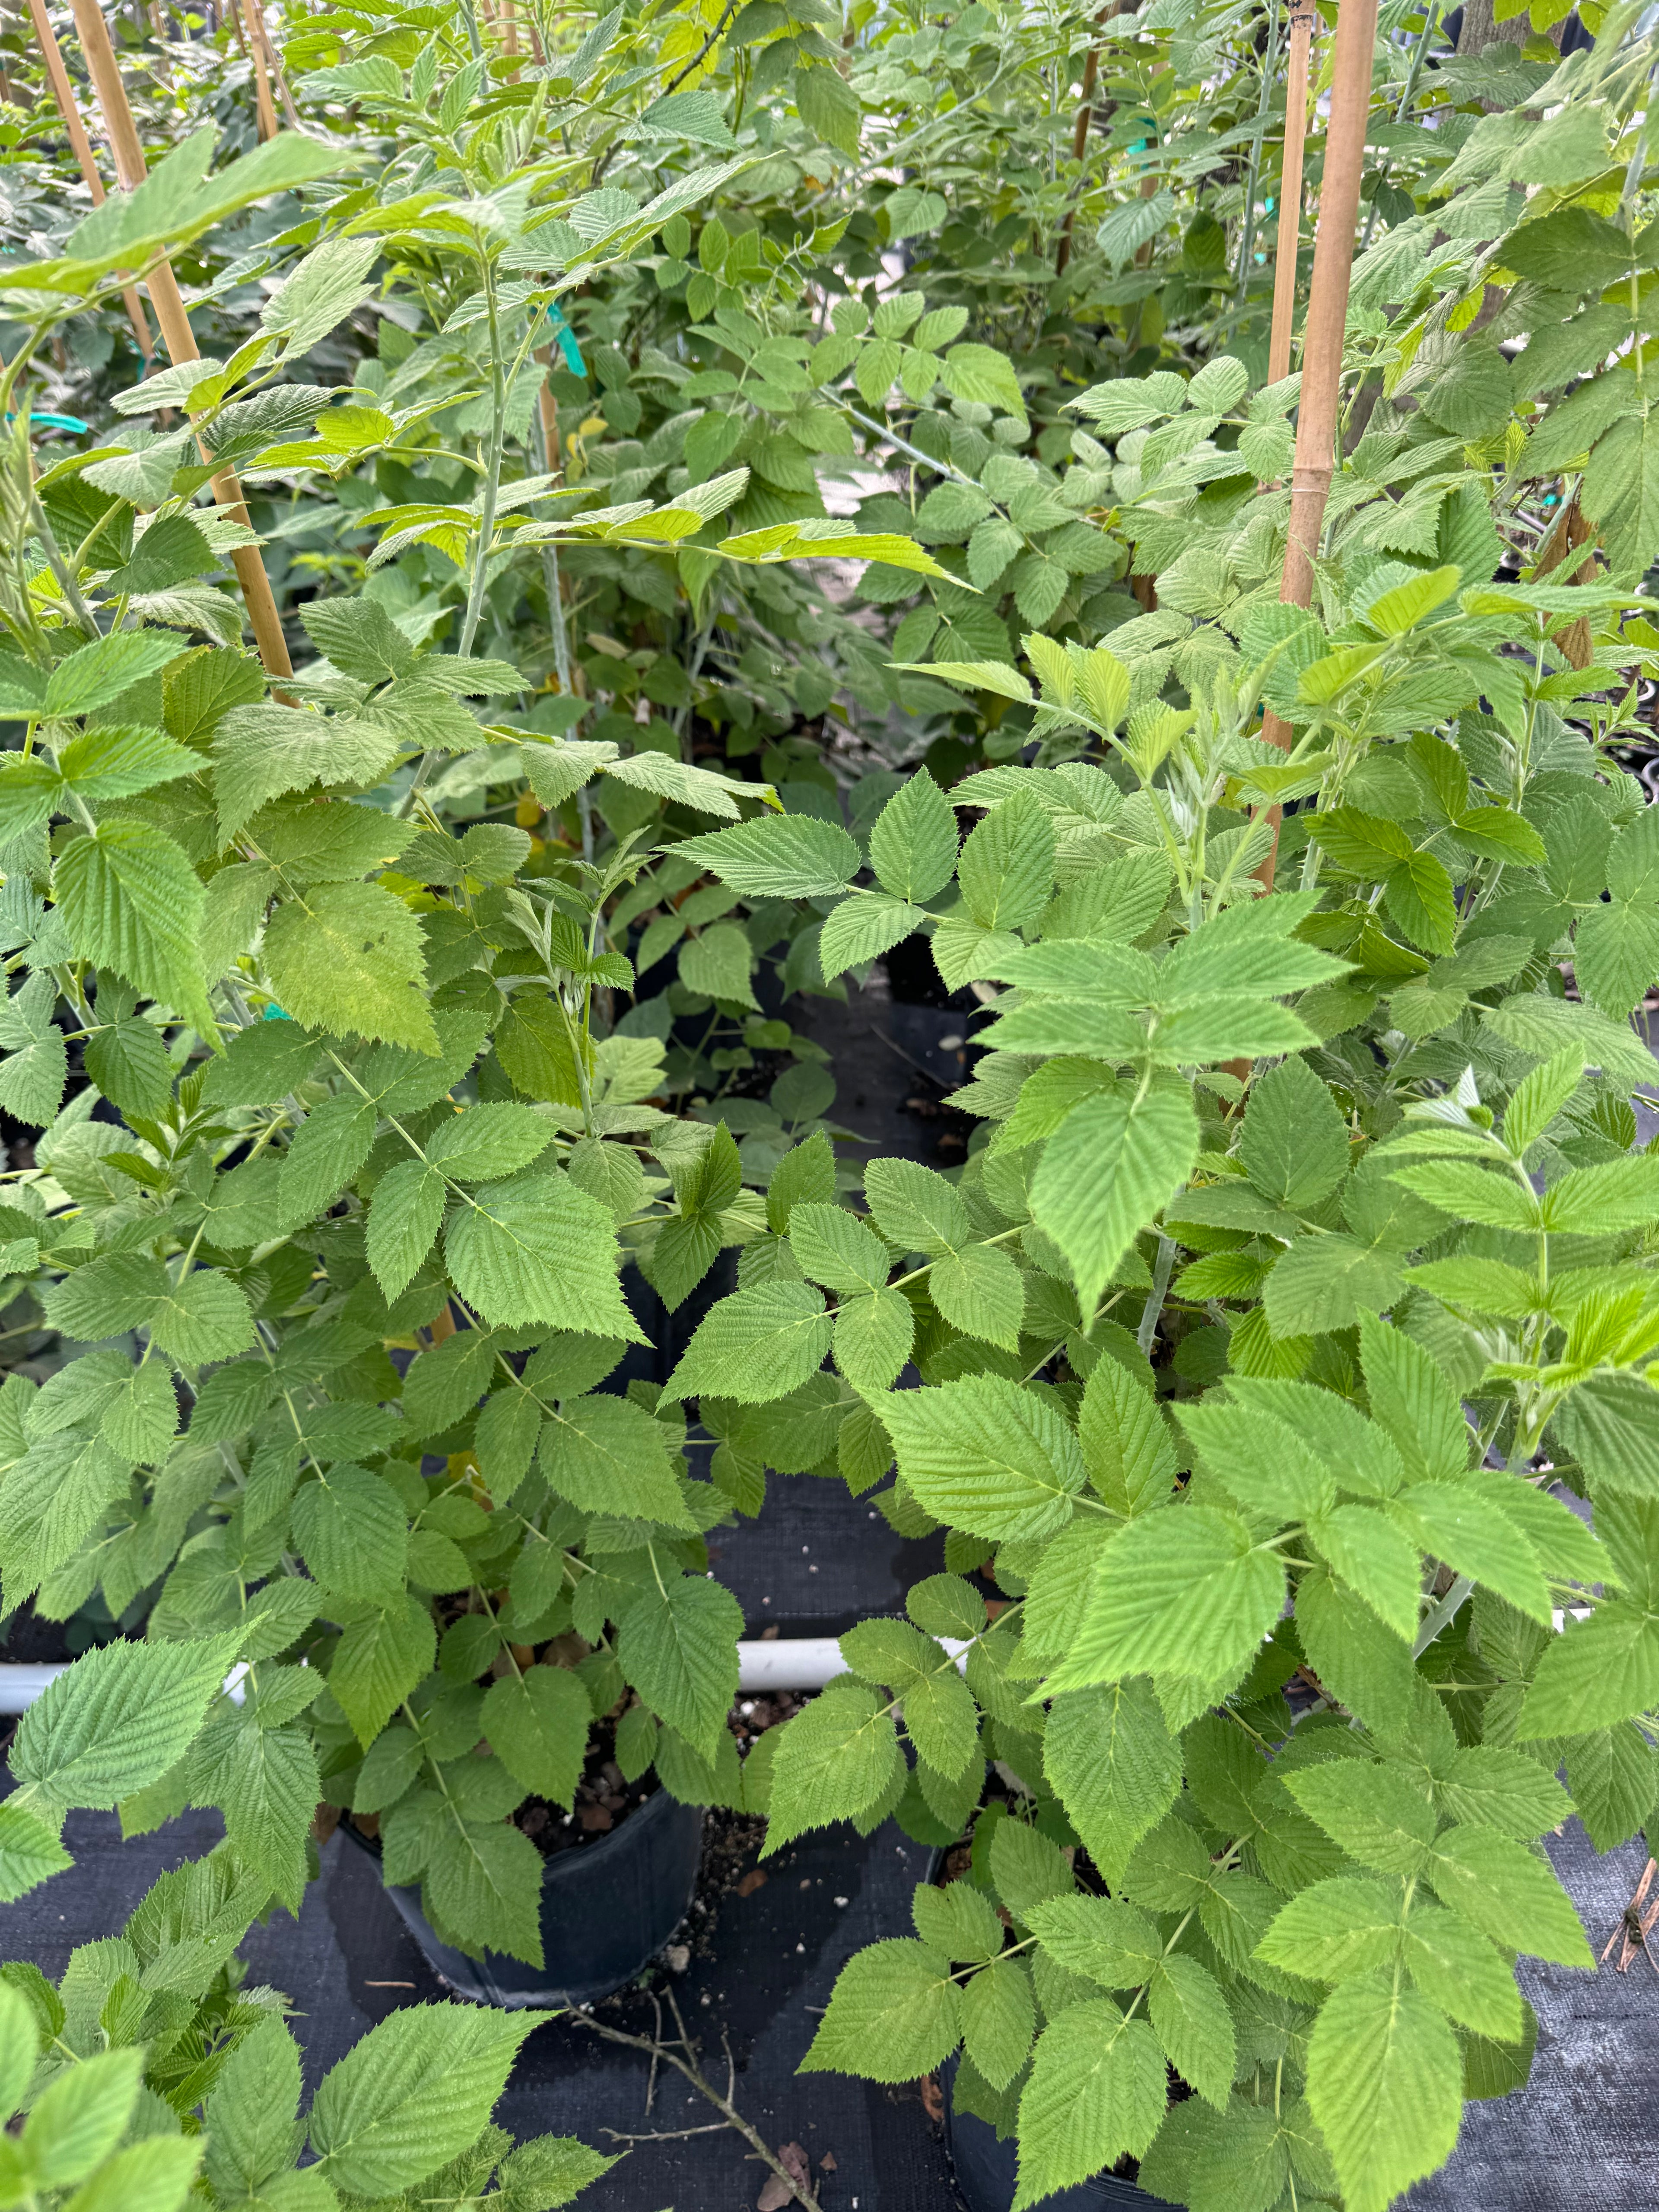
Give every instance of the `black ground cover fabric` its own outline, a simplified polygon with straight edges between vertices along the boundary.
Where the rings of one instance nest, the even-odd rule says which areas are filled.
[[[737,2063],[735,2102],[772,2144],[794,2140],[807,2148],[830,2212],[955,2211],[944,2147],[915,2091],[795,2072],[841,1964],[865,1942],[909,1932],[908,1898],[929,1856],[888,1824],[866,1841],[845,1832],[809,1837],[766,1865],[767,1882],[745,1897],[729,1893],[683,1934],[693,1954],[685,1973],[658,1978],[674,1990],[715,2080],[724,2084],[723,2029]],[[1652,2212],[1659,2162],[1659,1973],[1639,1956],[1625,1975],[1528,1966],[1522,1978],[1541,2021],[1532,2084],[1516,2097],[1466,2108],[1462,2138],[1449,2167],[1409,2197],[1413,2212],[1555,2212],[1582,2203],[1599,2212]],[[362,2033],[397,2007],[442,1995],[383,1893],[373,1863],[336,1836],[325,1846],[323,1877],[308,1890],[298,1924],[282,1913],[247,1939],[250,1980],[280,1987],[293,1998],[311,2087]],[[160,1870],[209,1850],[220,1832],[216,1815],[190,1815],[154,1836],[122,1844],[113,1815],[76,1814],[66,1832],[76,1868],[0,1915],[0,1957],[32,1959],[56,1977],[73,1947],[117,1928]],[[503,2122],[520,2134],[566,2131],[611,2148],[605,2130],[637,2134],[705,2125],[715,2115],[665,2069],[647,2115],[647,2061],[556,2021],[532,2037],[501,2108]],[[754,2205],[764,2177],[734,2133],[643,2145],[580,2202],[588,2212],[741,2212]],[[1638,1843],[1597,1861],[1575,1821],[1550,1847],[1599,1954],[1638,1881],[1646,1855]],[[605,2014],[635,2033],[651,2029],[653,2006],[636,1994]]]

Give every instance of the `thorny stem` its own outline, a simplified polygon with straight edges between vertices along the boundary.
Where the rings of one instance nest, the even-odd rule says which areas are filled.
[[[608,2042],[644,2051],[655,2062],[665,2062],[674,2067],[700,2094],[722,2113],[725,2124],[740,2134],[750,2144],[754,2154],[789,2191],[791,2197],[808,2212],[823,2212],[818,2197],[810,2186],[804,2186],[787,2170],[756,2130],[702,2073],[696,2063],[696,2047],[689,2038],[677,2003],[671,1991],[666,1998],[679,2031],[677,2047],[658,2038],[635,2036],[598,2021],[586,2011],[574,2008],[567,2016],[574,2024],[586,2027]]]

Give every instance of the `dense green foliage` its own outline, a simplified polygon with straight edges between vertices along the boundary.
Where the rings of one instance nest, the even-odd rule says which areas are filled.
[[[1659,838],[1626,753],[1658,641],[1640,587],[1659,550],[1659,439],[1643,377],[1655,258],[1636,11],[1591,11],[1597,45],[1561,64],[1547,36],[1425,66],[1421,16],[1385,18],[1334,487],[1310,611],[1279,604],[1298,378],[1266,383],[1267,234],[1283,127],[1279,12],[1160,0],[1137,16],[974,6],[938,16],[750,3],[503,26],[432,7],[301,18],[281,45],[302,129],[248,147],[246,79],[220,40],[179,45],[140,112],[153,176],[76,222],[43,125],[11,126],[0,493],[0,908],[7,930],[0,1108],[38,1137],[0,1206],[11,1375],[0,1393],[3,1604],[143,1630],[82,1660],[22,1722],[0,1825],[0,1882],[16,1899],[65,1866],[64,1815],[117,1806],[128,1834],[216,1806],[228,1842],[50,1990],[23,1973],[0,2027],[38,2202],[115,2159],[105,2191],[164,2212],[190,2187],[203,2097],[213,2200],[311,2208],[444,2186],[551,2205],[603,2162],[487,2128],[520,2030],[477,2022],[476,2091],[441,2112],[357,2111],[463,2031],[414,2011],[380,2027],[319,2091],[300,2176],[293,2043],[225,1962],[253,1916],[301,1899],[319,1802],[366,1820],[445,1939],[539,1962],[540,1853],[511,1816],[530,1796],[570,1808],[598,1723],[626,1778],[769,1815],[769,1849],[840,1820],[972,1846],[970,1869],[843,1972],[808,2063],[903,2080],[962,2055],[953,2094],[1020,2138],[1022,2207],[1122,2158],[1193,2212],[1383,2208],[1451,2150],[1463,2101],[1525,2080],[1534,2033],[1516,1959],[1591,1960],[1538,1840],[1575,1809],[1601,1849],[1638,1832],[1659,1796],[1657,1160],[1638,1146],[1632,1097],[1659,1088],[1631,1018],[1659,974]],[[764,1504],[768,1470],[844,1479],[908,1535],[944,1528],[946,1571],[843,1640],[849,1674],[741,1762],[729,1729],[741,1611],[708,1571],[707,1533]],[[964,1168],[839,1157],[827,1056],[788,1018],[792,994],[841,994],[921,934],[945,988],[983,1005]],[[122,285],[167,252],[191,293],[201,362],[137,362]],[[101,2072],[96,2153],[59,2172],[31,2034]],[[673,1314],[736,1247],[736,1280],[649,1382],[607,1388],[646,1330],[628,1264]],[[225,562],[258,539],[300,667],[267,676]],[[158,1965],[193,1881],[225,1942]],[[87,449],[46,451],[38,416],[74,404],[98,419]],[[251,526],[206,488],[227,464],[249,485]]]

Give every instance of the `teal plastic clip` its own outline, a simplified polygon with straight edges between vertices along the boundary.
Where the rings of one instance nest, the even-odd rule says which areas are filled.
[[[567,367],[575,375],[586,377],[587,373],[582,354],[574,333],[560,308],[556,304],[549,303],[548,319]]]

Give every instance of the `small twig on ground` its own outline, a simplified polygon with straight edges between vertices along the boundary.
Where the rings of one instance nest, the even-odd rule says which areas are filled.
[[[735,2083],[735,2065],[726,2039],[722,2035],[728,2063],[728,2088],[723,2096],[703,2075],[697,2062],[697,2047],[689,2036],[672,1990],[665,1993],[679,2033],[676,2041],[634,2035],[600,2021],[585,2010],[573,2009],[565,2015],[572,2023],[585,2027],[611,2043],[646,2052],[655,2062],[663,2060],[680,2072],[693,2088],[723,2114],[721,2124],[738,2132],[749,2143],[753,2156],[765,2166],[805,2212],[823,2212],[818,2198],[810,2184],[797,2179],[731,2101]],[[624,2136],[607,2130],[615,2139],[633,2142],[675,2140],[678,2136],[713,2132],[714,2129],[699,2129],[656,2136]]]
[[[1631,1901],[1617,1922],[1600,1959],[1603,1965],[1622,1936],[1622,1948],[1614,1971],[1626,1972],[1638,1949],[1647,1956],[1656,1972],[1659,1974],[1659,1957],[1656,1957],[1650,1940],[1659,1922],[1659,1895],[1644,1912],[1643,1907],[1659,1867],[1659,1863],[1650,1856]]]

